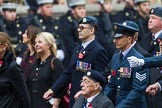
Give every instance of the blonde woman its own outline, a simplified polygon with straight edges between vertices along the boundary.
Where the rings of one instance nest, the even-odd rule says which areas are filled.
[[[61,62],[56,58],[56,54],[57,50],[56,45],[54,38],[54,36],[50,33],[46,32],[42,32],[38,34],[37,33],[35,40],[35,50],[37,54],[38,58],[35,63],[33,67],[34,67],[27,81],[28,86],[31,98],[31,102],[32,108],[58,108],[59,106],[61,95],[54,99],[52,99],[48,101],[43,99],[43,95],[52,85],[52,84],[56,82],[60,75],[63,70],[63,66]]]

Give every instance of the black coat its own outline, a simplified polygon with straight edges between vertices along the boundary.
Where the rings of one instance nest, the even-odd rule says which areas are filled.
[[[147,18],[149,17],[145,18],[140,15],[138,14],[140,13],[137,13],[136,18],[134,21],[138,24],[139,28],[138,41],[138,42],[142,42],[141,41],[145,34],[149,33],[150,32],[148,28],[148,22],[149,18]]]
[[[157,51],[158,53],[159,51],[159,46],[158,37],[156,40],[152,41],[152,33],[150,32],[146,34],[143,38],[140,44],[141,44],[142,47],[149,53],[153,56],[155,56]],[[160,34],[161,36],[162,34],[162,33]]]
[[[95,17],[97,18],[98,24],[96,35],[96,40],[100,43],[102,47],[104,47],[108,54],[108,58],[111,59],[116,49],[114,44],[113,41],[113,24],[115,21],[115,19],[116,15],[113,15],[109,13],[107,13],[100,11],[101,12],[97,13]]]
[[[63,66],[61,62],[57,59],[54,59],[54,60],[53,64],[54,68],[52,68],[52,62],[51,64],[52,59],[54,56],[52,55],[47,58],[47,59],[42,62],[41,63],[40,59],[37,59],[36,64],[35,62],[34,67],[27,81],[27,83],[30,95],[32,108],[50,108],[52,107],[49,102],[43,99],[43,94],[51,87],[53,83],[55,83],[57,79],[58,79],[60,75],[63,70]]]
[[[23,77],[23,73],[22,70],[16,62],[14,61],[13,56],[10,52],[6,52],[6,53],[2,61],[4,62],[0,68],[0,100],[0,108],[18,108],[19,104],[20,106],[20,108],[30,108],[30,102],[29,95],[27,89],[27,87],[25,81]]]
[[[68,66],[59,79],[52,87],[52,91],[53,90],[55,94],[57,94],[62,90],[70,83],[71,83],[71,87],[70,102],[70,107],[72,107],[75,101],[74,98],[75,93],[77,92],[81,89],[80,85],[80,81],[82,78],[84,74],[85,70],[93,69],[98,71],[101,72],[105,71],[105,69],[108,65],[109,61],[107,57],[107,54],[103,47],[95,40],[94,39],[83,51],[83,56],[79,57],[79,52],[81,47],[80,45],[76,47],[74,51]]]
[[[143,49],[137,42],[134,46],[135,49],[145,57],[151,57],[151,55],[144,49]]]
[[[148,51],[152,56],[156,56],[156,52],[159,52],[159,46],[158,37],[156,40],[152,41],[152,35],[153,34],[149,33],[143,38],[143,43],[142,43],[144,48],[147,50],[148,50]],[[147,95],[148,107],[149,108],[160,108],[162,107],[162,103],[160,101],[162,98],[162,93],[158,93],[154,96],[151,96]],[[161,74],[162,69],[160,68],[151,68],[150,70],[149,77],[150,75],[149,80],[149,84],[153,84],[162,79],[162,72]],[[153,66],[148,66],[148,68],[152,67]],[[154,61],[153,64],[156,64]],[[161,36],[162,34],[162,33],[160,34]],[[146,64],[147,66],[147,63]]]
[[[75,19],[72,14],[70,10],[65,14],[66,15],[61,16],[59,20],[61,24],[62,32],[63,30],[62,34],[64,43],[69,43],[65,45],[66,49],[67,52],[66,53],[66,59],[65,57],[66,61],[65,66],[67,66],[68,62],[69,62],[73,51],[76,45],[77,46],[80,42],[80,41],[78,37],[78,33],[77,29],[79,20]]]
[[[26,50],[26,46],[22,43],[22,35],[25,31],[27,27],[27,25],[23,18],[22,18],[18,16],[17,17],[15,21],[8,21],[4,18],[1,18],[0,21],[0,32],[7,32],[5,33],[9,34],[11,42],[12,47],[15,49],[15,52],[17,56],[21,54],[22,54],[22,52]]]
[[[92,101],[91,103],[93,108],[114,108],[114,106],[110,99],[105,95],[104,95],[101,93],[99,93]],[[83,104],[85,100],[86,99],[82,96],[80,96],[76,101],[73,107],[74,108],[82,108]]]

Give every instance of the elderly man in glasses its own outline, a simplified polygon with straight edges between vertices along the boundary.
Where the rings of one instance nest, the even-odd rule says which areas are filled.
[[[70,105],[70,108],[72,108],[73,105],[75,100],[74,101],[74,97],[75,93],[81,90],[80,84],[80,80],[81,80],[83,76],[85,71],[92,69],[96,70],[100,72],[106,71],[105,70],[109,62],[108,57],[107,59],[107,54],[105,50],[95,39],[95,34],[97,27],[97,19],[91,16],[87,16],[80,19],[78,27],[78,37],[82,42],[82,44],[76,47],[73,52],[71,59],[68,66],[63,73],[59,78],[57,82],[44,94],[44,98],[46,99],[50,99],[53,95],[56,95],[61,92],[60,91],[65,89],[66,86],[70,83],[71,83]]]
[[[81,86],[80,96],[79,97],[76,101],[73,107],[74,108],[114,108],[114,106],[112,102],[104,95],[103,95],[101,91],[102,91],[102,87],[104,86],[106,82],[104,76],[99,72],[94,70],[90,70],[86,72],[85,72],[84,76],[82,78],[80,86]]]

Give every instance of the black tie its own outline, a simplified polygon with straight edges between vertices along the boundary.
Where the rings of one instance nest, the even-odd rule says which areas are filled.
[[[82,108],[86,108],[87,103],[87,99],[85,99],[83,104],[82,107]]]
[[[152,34],[152,40],[155,40],[155,36],[156,35]]]
[[[81,44],[80,52],[81,52],[85,49],[84,48]]]
[[[151,44],[152,46],[155,39],[155,35],[153,33],[152,36]]]
[[[123,55],[124,54],[120,53],[120,63],[123,59]]]

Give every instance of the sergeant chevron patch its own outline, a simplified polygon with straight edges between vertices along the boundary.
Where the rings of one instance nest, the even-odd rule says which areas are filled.
[[[142,80],[146,79],[146,73],[142,74],[140,74],[136,72],[136,78],[140,81],[144,81]]]

